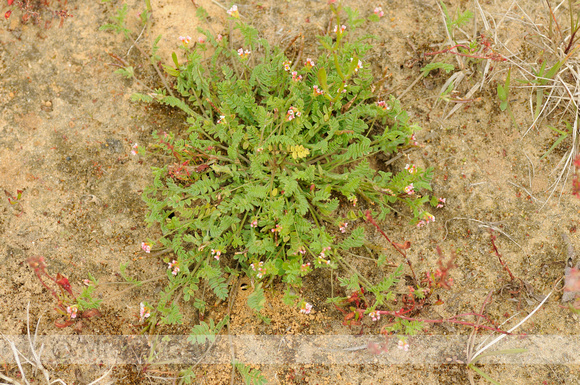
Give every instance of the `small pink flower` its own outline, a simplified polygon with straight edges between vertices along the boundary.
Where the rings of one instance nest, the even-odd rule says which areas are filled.
[[[244,51],[243,48],[239,48],[237,52],[241,59],[246,59],[251,53],[251,51],[247,50]]]
[[[435,222],[435,218],[432,214],[428,213],[425,213],[424,217],[427,224],[433,222]]]
[[[197,41],[199,42],[197,43],[204,44],[206,43],[206,37],[204,36],[199,36],[201,37],[198,37]]]
[[[293,254],[299,254],[304,255],[306,252],[307,251],[303,248],[305,247],[301,247]],[[308,265],[310,265],[309,262]]]
[[[273,228],[272,227],[271,232],[275,233],[273,232],[279,232],[281,231],[281,227],[278,223],[277,225],[276,223],[275,228]]]
[[[361,60],[358,60],[357,67],[356,65],[355,72],[358,72],[358,70],[363,68],[363,65]],[[351,63],[353,60],[353,58],[350,58]]]
[[[216,42],[221,42],[223,40],[223,36],[220,34],[218,34],[216,40],[218,41]]]
[[[341,25],[340,29],[340,33],[343,33],[345,31],[347,27],[345,25]],[[338,26],[335,26],[333,32],[336,33],[337,33],[338,30]]]
[[[377,101],[376,104],[377,106],[382,108],[386,110],[390,110],[390,105],[389,107],[385,101]]]
[[[223,124],[221,123],[225,124],[226,122],[225,117],[224,115],[220,115],[218,121],[217,119],[217,124]]]
[[[282,63],[284,67],[285,72],[286,71],[290,71],[291,69],[291,67],[292,61],[288,60]]]
[[[409,195],[413,195],[415,193],[413,183],[410,184],[404,188],[404,191]]]
[[[142,250],[146,252],[146,253],[150,253],[151,249],[151,244],[148,242],[142,242],[141,246]]]
[[[192,38],[189,36],[180,36],[179,39],[184,45],[188,45],[191,41]]]
[[[234,18],[239,18],[239,14],[237,5],[233,5],[227,12],[228,15]]]
[[[324,92],[318,85],[314,85],[313,88],[314,94],[316,95],[320,95],[324,94]]]
[[[341,232],[341,233],[345,233],[348,225],[348,222],[345,222],[341,224],[339,228]]]
[[[256,218],[255,220],[250,223],[250,227],[254,228],[258,226],[258,222]]]
[[[290,74],[292,74],[292,80],[296,82],[300,81],[302,80],[302,76],[297,73],[298,72],[294,71]]]
[[[402,340],[400,340],[399,339],[397,348],[404,350],[404,351],[408,351],[409,349],[409,345],[406,341]]]
[[[322,254],[318,256],[316,260],[316,264],[317,262],[320,265],[324,265],[322,264],[329,265],[331,264],[330,260],[328,260],[324,259],[324,253],[320,253]]]
[[[444,207],[444,206],[446,202],[446,198],[440,198],[442,197],[438,198],[439,204],[437,204],[436,208],[440,208]]]
[[[352,202],[354,208],[355,206],[356,208],[356,205],[358,201],[359,200],[355,197],[353,196],[347,199],[350,199],[348,200]]]
[[[211,249],[211,255],[214,256],[215,259],[219,261],[220,257],[222,253],[219,249]]]
[[[290,107],[290,108],[287,113],[286,117],[286,121],[291,121],[297,117],[299,117],[301,116],[301,112],[295,107]]]
[[[78,307],[77,305],[71,305],[66,308],[67,313],[70,319],[74,319],[77,317]]]
[[[150,310],[142,301],[140,304],[140,323],[142,323],[145,319],[150,317]]]
[[[373,13],[379,17],[379,18],[384,16],[384,13],[381,7],[376,7],[373,12]]]
[[[171,269],[172,269],[172,273],[175,277],[180,270],[178,261],[174,260],[172,262],[168,263],[168,268]]]
[[[301,305],[300,309],[300,313],[306,314],[310,314],[312,307],[312,305],[306,302],[303,302]]]
[[[308,69],[313,67],[315,66],[315,62],[310,58],[307,58],[305,63],[305,67],[309,68]]]
[[[92,282],[88,279],[84,279],[83,282],[83,283],[85,286],[89,286],[91,283]]]
[[[419,146],[419,143],[417,142],[415,134],[412,134],[410,138],[410,141],[413,146]]]
[[[420,220],[417,224],[416,226],[419,228],[420,228],[426,225],[427,224],[424,220]]]
[[[377,311],[373,311],[369,313],[370,318],[371,316],[372,321],[376,321],[380,320],[380,313]]]
[[[261,261],[258,263],[258,267],[256,270],[256,266],[253,263],[249,265],[251,267],[253,271],[257,271],[259,273],[255,276],[259,279],[261,279],[266,272],[264,268],[263,267],[264,263],[265,262]]]
[[[136,143],[134,143],[132,147],[131,154],[133,155],[137,155],[138,153],[138,144]]]
[[[301,271],[304,272],[308,272],[310,268],[311,263],[305,263],[307,264],[302,264],[301,267]]]
[[[417,171],[417,169],[415,165],[411,165],[407,164],[405,167],[406,170],[411,174],[416,173]]]

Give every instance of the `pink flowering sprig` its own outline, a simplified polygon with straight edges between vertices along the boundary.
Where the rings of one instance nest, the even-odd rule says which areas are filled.
[[[152,244],[153,243],[147,242],[142,242],[141,244],[141,248],[145,253],[149,253],[151,252]]]
[[[221,257],[222,251],[218,249],[211,249],[211,254],[215,259],[219,261],[220,257]]]
[[[139,154],[139,148],[138,143],[134,143],[131,148],[131,155],[135,156]]]
[[[251,53],[251,51],[247,50],[242,49],[244,48],[239,48],[237,51],[237,53],[241,60],[246,60]]]
[[[170,262],[168,262],[168,269],[172,270],[172,275],[176,276],[179,272],[180,270],[179,263],[177,260],[173,260]]]
[[[378,22],[378,21],[385,16],[384,12],[380,6],[378,6],[374,8],[373,13],[369,16],[369,20],[374,22]]]
[[[427,212],[423,212],[422,216],[421,214],[421,218],[418,222],[416,226],[419,228],[429,224],[430,223],[435,222],[435,217],[431,214]]]
[[[187,47],[190,43],[192,39],[190,36],[179,36],[179,39],[183,45]]]
[[[142,302],[140,303],[139,316],[139,323],[142,324],[146,319],[150,317],[151,313],[151,309],[146,303]]]
[[[240,17],[237,5],[233,5],[228,11],[227,9],[227,14],[231,17],[237,19],[241,18]]]
[[[324,94],[324,90],[322,89],[317,85],[313,85],[313,92],[315,96],[323,95]]]
[[[301,117],[301,113],[297,108],[292,106],[292,108],[291,106],[287,112],[285,121],[291,121],[295,119],[296,118]]]
[[[256,272],[256,277],[259,279],[263,278],[266,273],[266,269],[264,267],[264,263],[265,262],[261,261],[256,264],[254,263],[250,264],[250,269],[251,267],[252,271]]]
[[[400,338],[398,342],[397,347],[402,350],[407,351],[409,350],[409,345],[406,339],[404,338]]]
[[[300,313],[306,314],[310,314],[312,309],[312,304],[304,301],[300,304]]]
[[[302,75],[299,75],[297,71],[294,71],[291,73],[292,77],[292,81],[297,82],[303,81],[302,80]]]
[[[338,25],[335,25],[333,31],[335,33],[340,36],[341,35],[345,32],[347,28],[346,25],[341,25],[339,29]]]
[[[406,170],[411,174],[415,174],[417,171],[417,167],[415,165],[411,165],[407,164],[405,167]]]

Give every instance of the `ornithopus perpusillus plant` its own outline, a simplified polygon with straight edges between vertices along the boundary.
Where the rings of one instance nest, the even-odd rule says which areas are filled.
[[[375,219],[385,219],[393,205],[406,206],[416,224],[422,225],[434,219],[424,208],[425,203],[440,204],[420,192],[429,189],[431,171],[411,165],[396,173],[372,169],[369,158],[377,154],[392,154],[416,146],[414,132],[420,128],[410,123],[408,115],[394,97],[378,98],[374,92],[377,86],[365,56],[371,47],[371,36],[356,37],[355,29],[368,20],[360,18],[357,11],[338,5],[331,5],[335,30],[319,38],[320,54],[313,58],[288,58],[283,50],[260,38],[257,30],[241,21],[237,9],[231,8],[229,20],[234,36],[216,36],[202,28],[197,29],[204,35],[196,40],[186,36],[180,39],[184,58],[182,62],[173,54],[174,66],[165,66],[166,72],[175,78],[175,97],[160,89],[152,93],[135,95],[134,100],[157,101],[180,108],[187,114],[188,134],[167,132],[155,133],[156,144],[149,150],[172,157],[171,163],[154,171],[154,183],[142,194],[150,210],[147,221],[160,226],[162,234],[156,246],[173,251],[176,257],[167,260],[169,283],[158,304],[155,320],[167,323],[181,322],[181,314],[174,300],[178,295],[204,312],[205,304],[201,294],[210,288],[221,300],[228,298],[228,278],[243,272],[253,278],[257,285],[249,301],[251,307],[259,311],[265,302],[262,284],[280,278],[287,286],[285,302],[302,304],[302,310],[311,309],[295,295],[303,277],[318,268],[336,268],[341,263],[343,251],[366,245],[364,228],[354,226],[368,208]],[[197,15],[204,21],[207,15],[200,7]]]

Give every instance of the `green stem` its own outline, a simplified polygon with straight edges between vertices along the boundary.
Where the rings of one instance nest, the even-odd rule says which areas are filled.
[[[309,206],[309,211],[310,211],[318,229],[321,229],[321,227],[318,220],[317,214],[314,209],[314,208],[310,202],[308,202]]]

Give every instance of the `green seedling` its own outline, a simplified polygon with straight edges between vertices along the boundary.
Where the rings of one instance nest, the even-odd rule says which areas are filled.
[[[545,88],[544,86],[551,82],[554,77],[558,72],[562,65],[564,64],[565,60],[561,60],[556,63],[546,71],[547,62],[543,61],[538,72],[534,72],[535,77],[530,83],[537,86],[536,93],[536,100],[534,114],[534,121],[538,118],[541,112],[543,106],[545,93]]]
[[[510,81],[511,75],[511,68],[510,68],[507,75],[506,79],[503,85],[498,83],[497,90],[497,94],[500,101],[500,110],[505,111],[507,110],[513,123],[516,128],[518,127],[514,116],[511,109],[509,102]]]
[[[441,69],[448,73],[454,70],[455,66],[451,64],[439,62],[435,62],[437,63],[432,63],[428,64],[422,68],[421,69],[421,70],[423,77],[427,77],[431,71],[439,69]]]
[[[491,352],[484,353],[479,355],[472,360],[468,365],[468,367],[477,373],[491,383],[495,385],[502,385],[495,380],[490,376],[482,370],[476,366],[478,361],[485,357],[506,355],[510,355],[519,354],[527,352],[527,349],[517,348],[512,349],[507,349]]]
[[[555,127],[548,125],[548,129],[549,128],[554,131],[560,135],[558,138],[546,152],[540,159],[541,160],[542,160],[547,156],[564,140],[573,132],[573,128],[572,127],[568,122],[564,122],[566,126],[566,130],[565,131],[556,129]]]
[[[464,12],[460,12],[457,8],[455,18],[451,17],[445,4],[441,0],[440,2],[441,6],[443,10],[445,17],[446,27],[450,35],[453,36],[454,32],[456,28],[460,28],[465,25],[469,23],[472,19],[474,15],[469,9]]]
[[[262,375],[261,371],[254,369],[247,365],[241,362],[234,360],[233,364],[240,374],[246,385],[264,385],[268,383],[267,378]]]
[[[14,207],[14,209],[18,211],[18,215],[17,213],[16,216],[21,216],[24,212],[23,206],[21,201],[24,190],[17,190],[17,193],[15,198],[11,193],[6,190],[4,190],[5,194],[8,198],[8,202]]]

